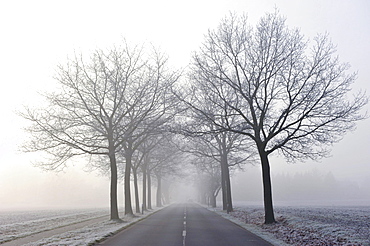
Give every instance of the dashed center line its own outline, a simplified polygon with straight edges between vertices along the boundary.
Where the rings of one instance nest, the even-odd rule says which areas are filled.
[[[185,204],[184,213],[184,219],[183,226],[184,224],[183,229],[182,235],[183,237],[183,246],[185,246],[186,238],[186,216],[187,208]]]

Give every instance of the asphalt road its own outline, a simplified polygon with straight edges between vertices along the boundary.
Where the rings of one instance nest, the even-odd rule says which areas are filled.
[[[175,204],[165,208],[115,235],[100,244],[110,246],[143,246],[147,245],[154,246],[240,246],[244,245],[251,246],[271,246],[271,244],[242,228],[214,213],[194,203],[188,203],[186,204]]]

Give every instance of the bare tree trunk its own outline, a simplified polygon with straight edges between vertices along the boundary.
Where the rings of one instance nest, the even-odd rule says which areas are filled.
[[[130,180],[131,173],[132,159],[132,154],[130,150],[127,150],[125,154],[126,165],[125,170],[124,188],[125,206],[125,215],[128,214],[134,215],[133,214],[133,212],[131,202]]]
[[[227,137],[225,133],[222,134],[222,138],[221,147],[222,145],[221,152],[221,165],[225,166],[224,167],[225,183],[226,192],[227,212],[231,212],[233,211],[233,207],[231,191],[231,187],[230,176],[228,160],[228,149],[226,145],[227,140],[226,139]]]
[[[212,191],[211,195],[210,193],[211,197],[210,199],[211,199],[210,203],[211,201],[211,206],[214,207],[218,206],[217,205],[217,201],[216,199],[221,188],[221,186],[217,188],[215,189],[217,190]]]
[[[147,193],[146,189],[147,184],[146,180],[147,182],[147,167],[145,162],[144,165],[142,169],[143,171],[142,189],[143,206],[143,211],[147,210]]]
[[[152,192],[151,185],[151,174],[150,170],[147,170],[147,174],[148,188],[148,204],[147,208],[150,209],[152,209],[152,202],[151,204],[152,200],[151,195],[152,195],[151,190]]]
[[[199,192],[198,201],[202,204],[207,204],[207,192],[204,186],[204,184],[203,186],[201,182],[199,185],[198,192]]]
[[[231,191],[231,187],[229,170],[227,158],[227,154],[225,150],[227,146],[223,146],[221,153],[221,169],[222,185],[223,205],[223,210],[225,210],[228,212],[234,211],[233,210],[232,198]]]
[[[220,137],[216,137],[217,141],[218,141],[220,158],[221,174],[221,186],[222,190],[223,210],[229,212],[233,211],[232,198],[231,194],[230,173],[229,175],[228,156],[228,149],[226,143],[227,141],[227,137],[225,133],[222,133]]]
[[[111,173],[110,192],[110,219],[113,220],[119,220],[117,194],[117,178],[118,180],[117,173],[117,166],[116,161],[115,152],[110,150],[109,148],[110,168]]]
[[[134,182],[135,196],[135,207],[136,213],[140,213],[140,209],[139,192],[137,176],[137,169],[132,169],[134,178]]]
[[[221,184],[222,194],[223,210],[227,210],[227,191],[226,184],[225,171],[224,164],[223,166],[221,162]]]
[[[258,147],[260,157],[262,166],[263,185],[264,199],[265,219],[265,224],[270,224],[276,222],[274,216],[272,197],[272,190],[270,172],[270,167],[267,153],[260,147]]]
[[[157,179],[157,186],[156,201],[156,206],[158,207],[162,207],[162,184],[160,175],[156,175]]]
[[[231,190],[231,186],[230,177],[229,168],[227,160],[227,156],[225,159],[225,176],[226,190],[227,208],[227,212],[232,212],[233,210],[233,206]]]
[[[170,189],[169,191],[170,186],[168,181],[164,180],[162,182],[162,188],[161,186],[163,197],[163,204],[170,204]]]
[[[213,192],[211,192],[209,197],[210,201],[210,206],[214,208],[216,207],[216,197]]]

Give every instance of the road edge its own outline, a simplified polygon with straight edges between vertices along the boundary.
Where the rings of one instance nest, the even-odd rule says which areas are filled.
[[[148,212],[141,217],[137,220],[130,222],[129,222],[122,227],[105,235],[91,243],[87,244],[87,246],[94,246],[99,245],[110,238],[116,235],[122,231],[149,217],[160,211],[165,208],[171,205],[172,204],[166,204],[161,207],[157,207],[152,211]]]
[[[259,237],[275,246],[292,246],[288,244],[281,240],[276,238],[272,233],[267,232],[255,225],[251,224],[247,224],[241,221],[222,210],[215,208],[210,207],[200,204],[199,205],[205,208],[210,211],[215,213],[235,224],[252,233]]]

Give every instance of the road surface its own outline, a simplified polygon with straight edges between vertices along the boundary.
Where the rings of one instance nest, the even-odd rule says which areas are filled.
[[[188,203],[186,204],[176,204],[169,206],[113,236],[100,244],[107,246],[143,246],[147,245],[154,246],[239,246],[243,245],[250,246],[269,246],[273,245],[255,235],[214,213],[194,203]]]

